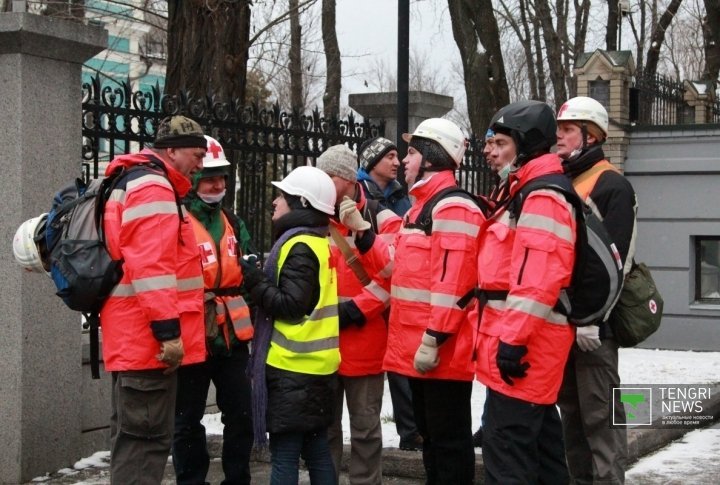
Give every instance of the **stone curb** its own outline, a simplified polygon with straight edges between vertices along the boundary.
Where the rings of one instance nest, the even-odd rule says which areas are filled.
[[[628,430],[628,466],[634,463],[644,456],[657,450],[682,437],[693,429],[670,429],[658,428],[642,429],[634,428]],[[420,479],[424,478],[424,471],[421,452],[399,450],[398,448],[383,448],[383,476],[390,477],[415,478]],[[714,418],[713,422],[707,422],[708,426],[712,425],[716,420],[720,419],[720,384],[713,384],[710,399],[703,401],[704,414],[712,414]],[[221,435],[208,435],[208,449],[211,457],[217,457],[221,456],[222,442]],[[475,467],[476,483],[480,484],[484,482],[484,468],[480,451],[476,448],[476,460]],[[268,450],[259,453],[256,449],[253,453],[253,461],[269,463],[270,459]],[[343,456],[342,470],[347,472],[350,452],[350,446],[345,444]]]

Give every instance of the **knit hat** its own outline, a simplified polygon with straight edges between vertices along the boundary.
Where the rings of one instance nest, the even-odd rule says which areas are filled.
[[[337,176],[343,179],[353,182],[357,181],[357,160],[355,154],[348,148],[344,145],[335,145],[330,147],[317,158],[316,167],[322,170],[330,176]]]
[[[157,129],[154,145],[155,148],[207,148],[207,143],[202,128],[197,122],[184,116],[177,115],[175,116],[167,117],[161,121]]]
[[[359,166],[369,173],[376,164],[391,150],[397,150],[397,146],[393,142],[386,138],[382,137],[377,137],[365,141],[360,147],[358,151]]]

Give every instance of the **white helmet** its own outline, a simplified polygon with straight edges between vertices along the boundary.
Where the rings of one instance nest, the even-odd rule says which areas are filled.
[[[207,149],[205,157],[203,159],[203,168],[207,168],[226,167],[231,165],[226,158],[224,150],[217,140],[207,135],[204,135],[207,142]]]
[[[579,96],[567,100],[561,107],[557,116],[557,121],[587,121],[592,122],[598,126],[603,132],[606,138],[608,135],[609,124],[607,111],[603,105],[596,100],[589,97]]]
[[[412,134],[406,133],[402,135],[403,140],[409,143],[411,138],[415,136],[432,140],[440,144],[442,147],[455,162],[456,167],[460,167],[466,148],[466,139],[459,127],[451,121],[440,118],[430,118],[420,123]]]
[[[287,194],[298,196],[303,198],[314,208],[326,214],[333,215],[335,211],[336,195],[336,188],[331,178],[324,171],[312,166],[299,166],[293,170],[281,181],[271,181],[272,184]]]
[[[13,251],[16,261],[24,268],[28,271],[44,273],[49,274],[44,267],[35,239],[44,230],[47,219],[47,213],[44,213],[39,216],[30,219],[22,223],[16,231],[13,241]]]

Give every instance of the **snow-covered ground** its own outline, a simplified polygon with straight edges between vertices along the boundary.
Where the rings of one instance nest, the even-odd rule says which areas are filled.
[[[638,349],[620,349],[620,373],[622,382],[628,384],[680,384],[684,383],[703,384],[720,382],[720,352],[700,352]],[[381,414],[383,423],[383,439],[384,447],[398,447],[399,441],[392,418],[392,406],[386,380],[386,386]],[[485,397],[485,387],[475,381],[472,394],[473,430],[479,426]],[[222,434],[222,426],[219,414],[208,414],[203,421],[209,434]],[[343,416],[344,441],[349,444],[349,420],[345,409]]]
[[[720,437],[720,423],[711,428],[692,431],[679,440],[651,455],[645,457],[628,469],[626,481],[627,485],[682,484],[720,484]],[[720,352],[701,352],[631,349],[622,349],[620,355],[620,371],[622,382],[628,384],[697,384],[720,383]],[[397,447],[399,442],[392,419],[392,410],[389,392],[386,387],[383,404],[383,441],[385,447]],[[80,470],[88,467],[107,468],[109,460],[109,451],[101,451],[79,461],[72,468],[59,471],[65,477],[81,474]],[[473,428],[479,425],[486,389],[481,385],[475,382],[472,396]],[[222,427],[219,414],[208,414],[203,421],[209,434],[222,434]],[[87,485],[108,484],[106,476],[96,481],[81,480],[73,483]],[[349,442],[347,412],[344,412],[343,426],[346,434],[345,440]],[[34,482],[44,482],[48,477],[38,477]]]

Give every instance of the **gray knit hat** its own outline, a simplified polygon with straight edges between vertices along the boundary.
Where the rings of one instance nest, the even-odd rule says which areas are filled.
[[[316,167],[322,170],[330,176],[337,176],[346,180],[353,182],[357,181],[357,159],[355,154],[348,148],[344,145],[335,145],[330,147],[317,158]]]
[[[207,143],[202,128],[197,122],[184,116],[177,115],[164,118],[158,126],[154,143],[154,148],[207,148]]]
[[[361,168],[362,168],[369,173],[376,164],[391,150],[397,150],[397,146],[389,139],[382,137],[377,137],[365,141],[360,147],[358,151],[358,156]]]

